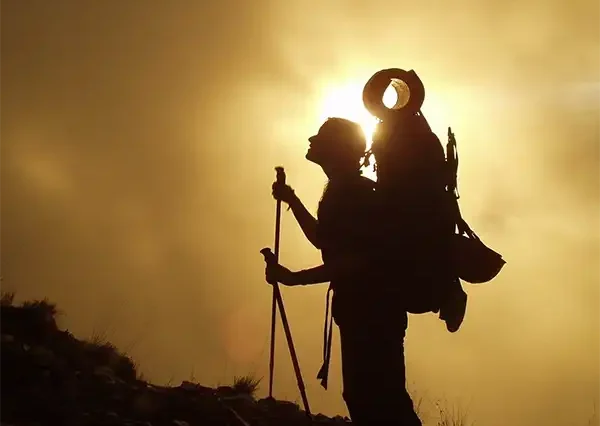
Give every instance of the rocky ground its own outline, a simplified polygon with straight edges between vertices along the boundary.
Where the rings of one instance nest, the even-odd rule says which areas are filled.
[[[211,388],[188,382],[184,382],[175,387],[156,386],[141,379],[138,375],[133,361],[107,342],[88,342],[77,339],[67,330],[60,330],[55,322],[56,307],[47,301],[27,302],[18,306],[12,305],[12,298],[3,297],[1,309],[1,366],[0,419],[3,426],[55,425],[74,426],[99,425],[162,426],[286,426],[322,424],[337,425],[345,424],[347,419],[339,417],[332,419],[319,414],[310,418],[295,403],[265,399],[257,400],[252,396],[252,384],[243,381],[232,387]]]

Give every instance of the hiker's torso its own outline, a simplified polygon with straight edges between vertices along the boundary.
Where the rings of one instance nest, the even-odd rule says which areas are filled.
[[[326,265],[340,260],[349,265],[355,262],[363,262],[373,256],[377,247],[377,240],[373,231],[374,224],[377,219],[377,200],[372,181],[357,174],[348,178],[330,181],[319,204],[317,235],[321,249],[323,261]],[[332,305],[332,312],[336,322],[372,317],[375,312],[382,312],[386,299],[381,293],[375,291],[377,278],[372,269],[368,269],[364,274],[331,281],[334,293]]]
[[[334,293],[332,311],[337,323],[346,318],[381,316],[386,317],[402,310],[402,285],[407,282],[439,279],[439,274],[448,268],[443,265],[446,251],[443,234],[451,234],[442,228],[450,230],[443,222],[445,214],[439,210],[439,202],[424,194],[419,200],[412,197],[397,200],[397,207],[386,205],[380,193],[376,195],[374,182],[357,174],[348,178],[329,182],[319,205],[317,235],[321,247],[322,257],[325,264],[341,260],[350,265],[355,261],[371,260],[371,266],[364,274],[331,282]]]
[[[322,253],[323,261],[327,263],[337,257],[361,256],[366,254],[372,241],[369,234],[375,212],[375,200],[374,183],[366,178],[357,175],[338,180],[330,180],[319,203],[318,214],[317,237]]]

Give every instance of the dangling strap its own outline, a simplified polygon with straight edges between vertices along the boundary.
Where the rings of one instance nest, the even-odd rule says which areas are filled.
[[[323,361],[323,363],[317,375],[317,379],[321,379],[321,386],[325,389],[327,389],[329,366],[330,365],[332,341],[333,317],[330,311],[331,300],[330,295],[332,291],[332,287],[330,284],[326,296],[326,305],[324,327]]]
[[[448,191],[454,195],[456,199],[459,199],[460,197],[457,186],[457,175],[458,165],[459,161],[458,156],[456,140],[453,132],[452,132],[450,127],[448,127],[448,141],[446,149],[447,153],[447,158],[446,160],[449,168],[448,173],[449,171]]]
[[[454,197],[453,204],[456,225],[459,235],[465,235],[470,238],[477,240],[479,240],[479,238],[462,217],[458,203],[460,196],[458,189],[457,176],[459,160],[458,156],[456,139],[450,127],[448,127],[447,160],[449,179],[447,187],[448,192],[452,193]]]

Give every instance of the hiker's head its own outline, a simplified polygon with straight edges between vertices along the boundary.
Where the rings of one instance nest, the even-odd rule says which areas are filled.
[[[360,169],[360,159],[364,156],[366,148],[366,139],[362,128],[358,123],[342,118],[328,118],[320,128],[317,134],[309,138],[310,144],[306,157],[308,160],[320,165],[325,169],[327,168],[344,169]]]

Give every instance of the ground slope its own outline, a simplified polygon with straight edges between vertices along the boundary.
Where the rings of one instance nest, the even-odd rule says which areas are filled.
[[[141,379],[137,374],[134,362],[109,343],[97,341],[91,342],[79,340],[66,330],[60,330],[55,322],[56,307],[47,301],[27,302],[19,306],[12,305],[12,298],[3,297],[1,309],[1,411],[0,418],[3,426],[45,425],[84,426],[88,425],[173,426],[199,425],[208,426],[287,426],[321,424],[345,424],[341,416],[333,419],[320,415],[310,418],[294,403],[267,399],[255,400],[252,396],[252,389],[243,386],[211,388],[188,382],[175,387],[156,386]]]

